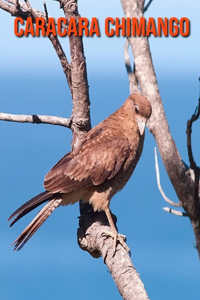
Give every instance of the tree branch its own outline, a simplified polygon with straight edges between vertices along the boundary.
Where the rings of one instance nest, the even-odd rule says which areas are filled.
[[[130,93],[139,92],[140,92],[138,85],[138,82],[135,70],[135,63],[134,65],[133,71],[130,64],[130,60],[128,51],[129,45],[129,39],[128,36],[125,42],[124,49],[124,54],[125,64],[129,80],[130,92]],[[144,9],[144,6],[145,0],[138,0],[138,4],[142,12],[143,10],[144,14],[148,9],[148,8],[153,0],[150,0]]]
[[[26,4],[20,1],[18,1],[19,7],[18,5],[19,9],[17,11],[16,9],[16,0],[7,0],[5,2],[1,0],[0,1],[0,8],[9,13],[13,16],[16,17],[20,17],[24,20],[26,21],[29,16],[30,18],[30,14]],[[46,22],[46,18],[44,14],[44,13],[37,9],[32,8],[33,12],[39,16],[37,17],[44,18]],[[50,17],[54,19],[55,25],[57,25],[57,18],[52,17]],[[14,5],[10,5],[6,3],[7,2],[12,4]],[[61,27],[66,28],[68,28],[64,25]],[[33,22],[34,24],[34,19]]]
[[[142,12],[144,8],[144,6],[145,0],[138,0],[138,4],[140,9],[141,9]]]
[[[45,0],[43,3],[46,17],[47,23],[49,19],[48,14],[47,6]]]
[[[44,13],[37,9],[32,8],[28,0],[25,0],[26,4],[25,4],[20,1],[17,3],[20,4],[16,7],[17,6],[7,4],[1,0],[0,1],[0,8],[8,12],[13,16],[17,17],[21,17],[24,21],[26,21],[28,17],[32,16],[33,20],[33,24],[34,23],[36,18],[41,18],[45,19],[47,25],[48,22],[47,17]],[[71,76],[71,67],[68,61],[64,51],[59,41],[57,36],[53,36],[52,32],[49,36],[49,40],[50,40],[56,52],[61,64],[67,80],[71,93],[72,95]],[[7,0],[7,2],[14,4],[16,0]],[[57,20],[58,19],[54,18],[54,21],[57,26]],[[67,28],[67,26],[63,25],[62,26],[63,28]]]
[[[71,94],[72,96],[72,92],[71,75],[71,71],[70,64],[69,64],[64,51],[61,45],[57,36],[54,36],[51,32],[50,35],[48,37],[52,44],[56,52],[61,64],[63,68],[64,73],[65,73],[69,88],[70,88]],[[24,0],[26,3],[28,9],[34,20],[35,19],[38,17],[38,16],[36,12],[32,8],[28,0]],[[46,24],[48,23],[48,19],[47,10],[46,4],[43,6],[45,7],[46,19],[45,17],[46,23]]]
[[[188,214],[187,213],[172,209],[168,207],[163,207],[163,211],[164,209],[165,211],[178,216],[188,217]]]
[[[72,144],[72,148],[75,148],[82,140],[87,132],[91,129],[90,114],[90,105],[87,74],[86,63],[84,53],[84,49],[82,39],[82,37],[71,34],[69,37],[70,50],[71,60],[71,79],[73,95],[72,94],[73,105],[72,114],[73,118],[72,127],[73,137]],[[79,16],[77,2],[77,0],[59,0],[59,2],[64,11],[65,17],[68,23],[69,19],[73,17],[76,21],[77,31],[78,33]]]
[[[169,126],[167,121],[158,87],[156,76],[152,60],[147,37],[136,37],[132,36],[129,39],[134,58],[136,73],[142,92],[149,100],[152,106],[152,113],[151,117],[148,121],[147,125],[150,131],[153,135],[156,141],[162,159],[169,177],[178,196],[179,200],[190,219],[194,232],[198,251],[200,257],[200,209],[197,210],[194,204],[194,183],[192,179],[188,174],[174,141],[169,130]],[[139,5],[137,0],[121,0],[122,6],[126,17],[134,18],[135,17],[139,19],[143,16],[143,11]]]
[[[37,17],[43,18],[47,21],[46,15],[41,11],[37,9],[33,8],[32,7],[33,12],[37,15]],[[18,4],[19,4],[21,10],[25,12],[29,13],[29,10],[27,9],[27,5],[24,3],[18,0]],[[57,27],[58,20],[57,18],[50,16],[47,17],[55,19],[54,20],[54,22]],[[16,0],[7,0],[5,1],[14,5]],[[62,25],[61,27],[66,29],[68,28],[67,25],[63,24]],[[19,15],[14,15],[17,17],[21,17],[25,20],[27,20],[23,18],[24,17],[20,15],[20,13],[19,11]],[[0,2],[5,3],[1,0],[0,0]],[[4,9],[1,6],[0,4],[0,8]],[[30,13],[29,16],[30,18]],[[6,9],[5,11],[7,11]],[[34,23],[34,20],[33,21]]]
[[[155,152],[155,163],[156,175],[158,188],[165,201],[169,203],[170,204],[175,207],[179,207],[181,206],[180,202],[178,203],[176,203],[169,199],[165,194],[161,186],[160,180],[159,165],[158,166],[157,152],[156,147],[154,148]]]
[[[95,258],[102,256],[104,262],[107,266],[112,276],[123,299],[128,300],[147,300],[149,299],[139,275],[135,269],[128,254],[121,244],[117,243],[117,249],[115,254],[113,258],[113,240],[110,238],[103,238],[103,233],[110,231],[110,227],[106,216],[104,212],[98,213],[96,212],[94,213],[89,204],[85,204],[82,210],[81,208],[82,213],[79,222],[78,237],[78,241],[79,245],[83,250],[87,251]],[[116,218],[113,214],[113,219],[116,224]]]
[[[71,97],[73,94],[71,78],[71,66],[68,62],[67,58],[63,49],[59,41],[57,36],[54,36],[51,32],[50,35],[48,37],[52,44],[56,52],[61,64],[69,86],[71,93]]]
[[[68,119],[60,117],[55,116],[39,115],[18,115],[3,113],[0,112],[0,120],[5,121],[15,122],[26,123],[48,124],[54,125],[58,125],[63,126],[69,128],[71,127],[71,119]]]
[[[0,8],[7,12],[11,14],[11,16],[20,17],[24,19],[25,21],[29,16],[29,12],[27,11],[21,10],[18,4],[17,6],[15,2],[15,0],[12,1],[14,2],[11,2],[15,5],[13,5],[10,5],[5,2],[1,0],[0,1]]]
[[[144,13],[147,11],[153,0],[149,0],[149,1],[145,6],[143,12]]]
[[[136,76],[134,70],[133,71],[130,64],[130,60],[128,50],[129,46],[129,42],[128,37],[125,42],[124,49],[124,54],[125,64],[129,80],[130,89],[130,93],[136,92],[140,92],[138,86],[138,84]]]
[[[191,137],[193,121],[194,123],[200,116],[200,96],[199,99],[199,103],[194,113],[191,118],[187,122],[187,128],[186,132],[187,136],[187,146],[189,159],[190,163],[190,167],[194,172],[195,177],[194,180],[195,181],[194,188],[194,196],[195,202],[197,206],[197,210],[199,206],[199,200],[200,202],[199,195],[199,188],[200,172],[200,168],[197,166],[193,156],[192,146]]]

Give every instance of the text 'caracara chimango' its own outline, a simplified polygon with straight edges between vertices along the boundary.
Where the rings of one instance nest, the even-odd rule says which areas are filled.
[[[129,250],[122,237],[117,231],[112,219],[109,205],[112,197],[125,186],[132,174],[142,153],[144,138],[145,124],[151,113],[151,106],[149,101],[142,95],[138,93],[131,94],[123,105],[115,112],[88,132],[80,146],[65,155],[49,172],[45,178],[44,185],[45,191],[25,203],[10,216],[9,220],[16,216],[10,227],[22,217],[43,203],[47,202],[42,209],[14,242],[15,246],[14,250],[20,250],[31,237],[57,207],[75,203],[81,199],[92,204],[94,211],[105,211],[111,228],[111,233],[104,233],[114,239],[114,253],[118,240],[128,252]]]

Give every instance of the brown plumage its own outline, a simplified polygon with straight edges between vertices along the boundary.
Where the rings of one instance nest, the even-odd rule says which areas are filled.
[[[123,188],[131,176],[141,155],[143,147],[145,124],[151,113],[151,106],[148,100],[143,96],[137,93],[130,95],[123,105],[115,112],[88,132],[84,140],[79,147],[65,155],[49,172],[45,177],[44,186],[46,191],[33,198],[24,204],[11,215],[8,220],[16,216],[10,227],[22,217],[44,202],[48,202],[14,242],[15,246],[14,250],[20,250],[24,245],[37,230],[53,211],[56,207],[75,203],[81,199],[92,204],[94,211],[105,211],[112,231],[111,235],[114,239],[114,249],[118,239],[128,251],[128,248],[123,239],[117,232],[110,213],[109,204],[113,195]]]

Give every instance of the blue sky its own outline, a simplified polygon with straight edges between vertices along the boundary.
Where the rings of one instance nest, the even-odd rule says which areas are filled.
[[[12,251],[10,245],[34,216],[38,209],[24,218],[10,230],[6,221],[9,215],[24,202],[43,190],[42,184],[45,175],[54,164],[70,149],[71,133],[68,129],[47,125],[37,125],[0,122],[1,141],[0,148],[0,188],[1,202],[0,225],[1,244],[0,257],[0,298],[5,300],[32,299],[97,299],[121,299],[110,275],[101,259],[96,260],[78,248],[76,234],[79,214],[78,205],[57,209],[22,250],[16,253]],[[127,235],[127,243],[132,252],[132,260],[144,283],[150,298],[155,300],[180,299],[199,299],[199,262],[197,252],[193,247],[194,237],[189,220],[171,215],[163,211],[162,207],[167,206],[157,188],[154,161],[154,153],[155,141],[147,129],[143,155],[131,179],[125,188],[115,196],[111,203],[111,210],[117,215],[119,232]],[[0,11],[0,35],[1,39],[0,58],[0,86],[1,90],[0,111],[21,114],[45,114],[69,117],[71,112],[71,100],[64,74],[53,48],[47,38],[16,38],[13,32],[13,19],[6,12]],[[191,24],[191,35],[186,38],[150,38],[150,45],[160,91],[172,135],[183,159],[188,163],[185,132],[186,122],[196,107],[199,95],[200,58],[199,53],[200,44],[199,37],[200,22],[197,13],[200,8],[199,2],[194,0],[186,3],[181,1],[163,0],[162,4],[158,1],[153,1],[145,17],[189,17]],[[124,63],[123,52],[124,38],[109,38],[103,33],[105,17],[123,17],[120,2],[115,0],[98,2],[89,0],[79,1],[80,14],[88,18],[97,17],[102,31],[101,37],[84,38],[84,43],[90,90],[92,125],[96,125],[120,106],[130,93]],[[159,156],[162,188],[170,199],[178,200]],[[199,135],[200,124],[196,121],[192,136],[196,161],[200,164],[199,157],[200,142]],[[46,1],[49,8],[49,15],[58,17],[63,15],[55,1]],[[66,37],[60,40],[69,58],[68,41]],[[42,9],[42,1],[31,1],[33,6]]]

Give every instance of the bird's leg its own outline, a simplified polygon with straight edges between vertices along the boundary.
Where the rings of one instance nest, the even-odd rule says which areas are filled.
[[[130,252],[130,250],[128,246],[127,246],[125,242],[126,238],[125,236],[118,233],[115,226],[112,218],[111,213],[109,208],[104,209],[105,212],[112,232],[107,232],[102,235],[107,236],[109,236],[113,238],[114,239],[113,248],[113,256],[114,256],[116,251],[117,241],[121,242],[120,243],[127,252]]]

